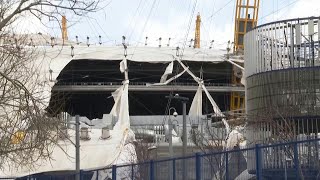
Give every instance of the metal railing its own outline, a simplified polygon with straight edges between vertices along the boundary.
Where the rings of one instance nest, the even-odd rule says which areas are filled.
[[[100,86],[98,85],[105,86],[118,86],[122,85],[122,82],[58,82],[57,85],[67,85],[80,86],[85,85]],[[212,87],[212,86],[225,87],[231,87],[229,86],[236,87],[243,87],[242,85],[238,85],[226,83],[205,83],[205,86]],[[178,82],[169,85],[184,86],[198,86],[198,84],[193,82]],[[157,82],[131,82],[128,84],[136,86],[147,86],[148,84],[159,83]]]
[[[306,179],[316,179],[320,177],[320,156],[319,152],[320,144],[320,139],[309,139],[307,140],[288,142],[278,144],[254,145],[243,149],[237,148],[229,151],[206,153],[197,153],[191,156],[182,157],[160,160],[152,160],[135,164],[119,165],[91,170],[81,170],[80,175],[82,180],[89,179],[97,180],[106,179],[118,180],[125,179],[162,180],[190,179],[190,180],[235,179],[249,179],[254,177],[257,179],[269,179],[273,178],[286,179],[300,179],[303,177]],[[56,179],[56,177],[50,176],[47,178]],[[28,178],[36,177],[38,176],[28,176]]]
[[[320,17],[309,17],[307,18],[290,19],[273,22],[259,26],[246,33],[244,40],[245,47],[244,59],[246,60],[245,67],[245,73],[246,77],[250,77],[252,75],[267,72],[287,69],[304,68],[320,66],[319,62],[320,58],[319,45],[320,47]]]

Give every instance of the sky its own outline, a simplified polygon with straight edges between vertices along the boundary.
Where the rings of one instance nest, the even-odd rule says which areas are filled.
[[[168,43],[168,38],[171,38],[170,46],[178,46],[189,45],[190,38],[194,38],[196,14],[200,13],[202,19],[201,26],[201,46],[206,47],[210,46],[210,42],[214,40],[214,46],[226,45],[228,40],[233,41],[234,27],[234,17],[236,0],[104,0],[100,7],[105,7],[97,12],[88,14],[88,17],[76,17],[70,14],[66,14],[68,21],[68,35],[70,40],[75,40],[75,36],[79,36],[80,40],[84,42],[89,35],[91,43],[98,43],[98,36],[102,36],[102,42],[106,45],[113,45],[121,43],[121,37],[126,35],[127,41],[130,45],[144,45],[145,41],[145,37],[148,37],[148,45],[156,47],[159,43],[159,37],[163,38],[160,44],[164,45]],[[258,24],[262,24],[283,19],[313,16],[320,16],[320,0],[260,0],[260,4]],[[19,25],[21,29],[25,28],[30,32],[41,32],[57,37],[61,37],[61,32],[59,26],[56,22],[45,22],[47,28],[35,19],[29,18],[26,20],[22,20]]]

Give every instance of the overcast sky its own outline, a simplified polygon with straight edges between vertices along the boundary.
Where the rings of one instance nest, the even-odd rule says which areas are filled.
[[[104,4],[109,4],[103,9],[96,13],[89,14],[90,18],[84,17],[80,19],[71,16],[67,17],[69,27],[68,29],[69,39],[74,39],[77,34],[83,42],[88,35],[92,41],[98,41],[97,37],[101,34],[103,43],[110,45],[121,42],[121,36],[125,35],[129,40],[130,44],[144,43],[145,36],[149,36],[148,43],[151,45],[158,45],[157,38],[162,37],[162,45],[166,44],[169,37],[172,38],[171,44],[177,45],[182,43],[187,36],[188,41],[194,37],[195,21],[198,11],[202,17],[201,30],[201,46],[203,47],[209,44],[210,40],[215,40],[216,45],[224,44],[229,40],[233,41],[235,5],[236,0],[105,0]],[[320,16],[320,0],[261,0],[260,4],[258,24],[262,24],[273,21],[290,18],[313,16]],[[59,25],[52,23],[46,23],[50,28],[42,27],[33,21],[30,27],[30,22],[25,22],[19,25],[26,28],[31,32],[40,31],[55,36],[60,36]],[[192,18],[191,23],[189,27],[190,18]],[[196,5],[194,11],[193,10],[194,5]]]

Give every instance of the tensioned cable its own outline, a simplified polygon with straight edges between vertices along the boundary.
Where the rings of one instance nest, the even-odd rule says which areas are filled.
[[[138,19],[139,17],[139,16],[141,12],[142,11],[139,11],[140,8],[142,8],[143,9],[145,4],[147,3],[144,3],[142,7],[141,7],[142,1],[143,0],[140,0],[138,5],[133,15],[132,17],[131,15],[131,19],[129,23],[126,31],[125,34],[128,38],[128,41],[130,41],[133,33],[137,24],[138,23],[134,23],[134,25],[130,33],[128,32],[130,27],[131,27],[132,21],[133,23],[135,18],[138,14]]]
[[[212,18],[218,13],[222,10],[234,0],[231,0],[229,1],[222,7],[216,11],[209,17],[206,19]]]
[[[168,13],[170,13],[173,6],[174,0],[169,1],[171,0],[167,1],[170,2],[171,2],[168,9]],[[167,31],[167,36],[172,38],[171,39],[171,40],[175,39],[171,37],[172,33],[172,31]]]
[[[184,52],[187,42],[188,37],[190,30],[190,26],[191,28],[192,21],[194,17],[194,13],[197,5],[197,1],[199,0],[196,0],[194,3],[194,4],[191,15],[190,16],[189,23],[185,37],[184,44],[183,42],[182,52],[180,56],[181,61],[184,53]]]
[[[259,21],[277,12],[292,5],[298,2],[299,1],[301,0],[296,0],[287,5],[279,9],[275,10],[272,12],[258,19],[258,21]]]
[[[102,31],[106,37],[109,41],[107,42],[113,41],[107,34],[101,26],[97,20],[97,19],[94,18],[94,19],[96,22],[96,23],[98,26]]]
[[[139,104],[150,113],[154,115],[156,114],[146,106],[140,101],[136,98],[133,96],[129,94],[129,98],[130,97]]]
[[[153,0],[153,2],[149,12],[147,18],[145,22],[141,33],[140,34],[139,39],[141,39],[142,35],[145,30],[147,24],[150,18],[151,14],[152,13],[155,6],[155,4],[157,0]],[[134,54],[135,51],[139,44],[137,43],[135,47],[134,48],[133,52],[131,56],[131,60],[133,58]]]
[[[194,13],[197,5],[197,1],[199,0],[196,0],[194,3],[192,11],[190,16],[189,23],[185,37],[185,39],[183,45],[182,53],[180,57],[178,58],[181,58],[181,60],[184,52],[184,51],[187,41],[188,36],[190,31],[190,26],[191,28],[192,21],[194,17]],[[169,112],[171,101],[173,99],[169,98],[168,101],[167,106],[165,112],[165,113],[164,119],[162,123],[163,125],[165,121],[166,123],[166,119]],[[178,64],[177,67],[176,72],[176,76],[179,72],[180,64]],[[173,89],[171,89],[170,94],[171,97],[173,94]],[[176,84],[176,79],[174,81]]]
[[[185,7],[181,5],[180,7],[180,5],[176,8],[177,10],[177,16],[186,16],[183,13],[183,7]],[[183,29],[182,29],[179,27],[177,28],[182,30],[179,31],[177,31],[173,36],[171,32],[171,35],[172,37],[176,39],[180,39],[176,37],[180,34],[180,31],[185,31],[183,30],[185,29],[183,25]],[[191,6],[191,1],[187,1],[189,2],[187,7],[187,13],[190,10]],[[186,18],[185,18],[182,24],[185,25],[184,24],[188,23],[188,19]],[[183,38],[184,40],[183,36],[181,39],[182,39],[182,41],[176,42],[175,46],[176,45],[178,44],[178,45],[182,42],[183,44]],[[187,3],[182,3],[185,4]]]

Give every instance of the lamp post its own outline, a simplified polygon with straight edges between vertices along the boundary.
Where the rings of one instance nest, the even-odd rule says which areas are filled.
[[[186,104],[189,100],[189,98],[185,97],[179,96],[179,94],[175,94],[174,96],[171,94],[168,96],[165,97],[169,99],[174,99],[180,101],[182,103],[183,111],[183,153],[182,151],[183,156],[186,156],[187,146],[187,135],[186,118]],[[183,162],[183,179],[186,179],[186,163],[184,159]]]
[[[182,137],[183,143],[183,156],[186,156],[187,142],[187,136],[186,119],[186,104],[189,100],[189,98],[185,97],[179,96],[179,94],[175,94],[174,96],[170,94],[171,95],[165,97],[169,99],[174,99],[180,101],[182,103],[183,111],[183,139]]]
[[[71,125],[69,124],[75,125],[75,160],[76,165],[75,169],[76,173],[75,179],[78,180],[80,180],[80,134],[79,136],[80,130],[80,119],[79,115],[76,115],[75,118],[75,122],[68,122],[67,125]]]

